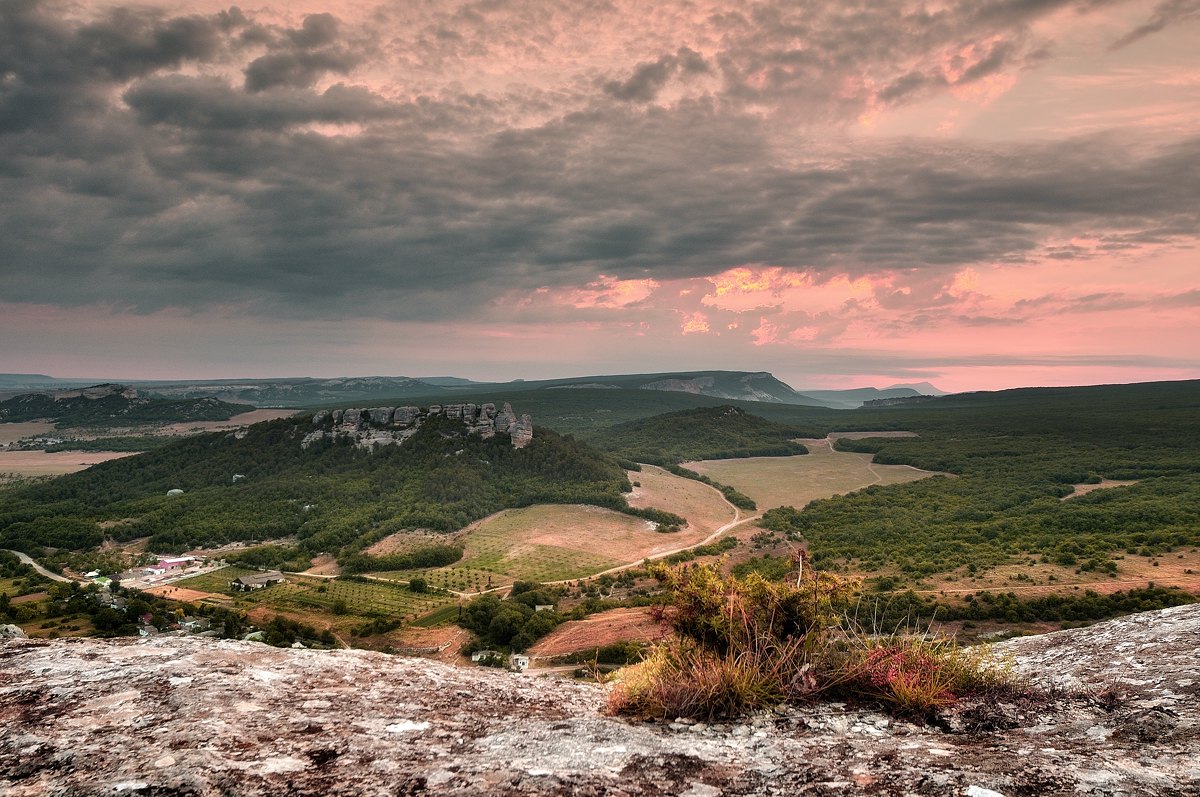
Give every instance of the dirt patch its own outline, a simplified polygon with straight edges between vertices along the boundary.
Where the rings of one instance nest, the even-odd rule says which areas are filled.
[[[1112,480],[1104,479],[1097,483],[1076,484],[1072,485],[1074,492],[1069,495],[1062,497],[1060,500],[1064,501],[1082,496],[1097,490],[1134,485],[1139,482],[1136,480]]]
[[[451,663],[458,663],[466,661],[459,651],[470,640],[470,633],[457,626],[447,626],[432,628],[422,628],[409,626],[387,635],[392,650],[403,655],[414,655]]]
[[[0,423],[0,445],[10,444],[28,437],[44,436],[54,432],[54,423],[47,421],[29,421],[31,422]]]
[[[303,572],[309,575],[340,575],[341,571],[335,557],[331,555],[326,554],[315,557],[311,560],[311,567]]]
[[[673,512],[686,518],[689,523],[688,531],[700,531],[707,535],[734,519],[735,511],[716,490],[700,482],[674,475],[656,466],[644,465],[641,472],[631,472],[627,474],[631,482],[639,483],[627,497],[630,506],[637,508],[655,508]]]
[[[16,604],[36,602],[44,599],[48,597],[48,593],[44,592],[39,592],[13,597],[10,602],[15,605]]]
[[[29,451],[0,451],[0,474],[16,474],[22,476],[34,476],[61,475],[81,471],[96,464],[123,457],[131,456],[136,452],[87,452],[67,451],[61,452]]]
[[[662,625],[651,617],[648,608],[617,609],[599,613],[582,620],[565,622],[527,651],[532,656],[545,659],[563,656],[623,641],[642,642],[653,642],[664,638],[668,634]]]
[[[803,507],[811,501],[848,493],[875,484],[893,484],[913,481],[938,474],[906,466],[873,464],[871,454],[841,452],[833,450],[830,439],[800,440],[809,450],[810,454],[787,457],[756,457],[740,459],[712,460],[684,463],[686,467],[736,489],[754,499],[760,511],[782,506]]]
[[[229,596],[169,585],[161,585],[148,588],[142,591],[155,596],[183,602],[195,602],[207,600],[229,601]]]
[[[848,431],[844,432],[834,432],[829,434],[826,440],[849,439],[853,440],[875,438],[910,438],[919,436],[917,433],[909,431]]]

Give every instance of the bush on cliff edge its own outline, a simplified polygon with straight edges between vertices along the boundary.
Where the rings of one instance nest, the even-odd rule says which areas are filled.
[[[645,660],[621,671],[609,696],[608,710],[615,714],[661,718],[681,717],[710,718],[734,716],[757,708],[820,697],[871,699],[901,712],[920,713],[949,704],[966,695],[1016,688],[1011,675],[979,649],[960,648],[953,643],[903,635],[875,636],[845,625],[844,617],[857,592],[857,584],[829,573],[810,571],[784,582],[770,582],[753,573],[742,578],[724,575],[716,565],[658,566],[650,571],[665,587],[670,601],[658,610],[659,619],[671,627],[675,635],[653,649]]]

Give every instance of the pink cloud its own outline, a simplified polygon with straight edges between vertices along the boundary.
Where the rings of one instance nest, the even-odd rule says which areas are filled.
[[[602,308],[609,309],[624,308],[644,301],[651,296],[661,284],[652,279],[630,279],[624,280],[601,274],[597,279],[583,288],[568,291],[561,299],[580,309],[591,308]]]
[[[703,333],[708,333],[710,330],[709,320],[705,314],[699,311],[684,315],[681,325],[681,334],[685,335]]]

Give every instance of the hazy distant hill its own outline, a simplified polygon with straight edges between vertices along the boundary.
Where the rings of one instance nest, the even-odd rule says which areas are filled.
[[[23,394],[0,402],[0,422],[18,422],[42,419],[53,420],[60,427],[105,427],[152,423],[225,420],[254,408],[244,404],[233,404],[211,398],[172,400],[142,396],[136,390],[124,385],[104,384],[77,389]]]
[[[434,403],[451,396],[468,400],[474,395],[516,394],[548,390],[632,390],[677,393],[727,400],[841,409],[858,408],[867,400],[923,395],[945,395],[929,383],[849,390],[798,391],[768,372],[708,370],[635,374],[594,375],[542,380],[515,379],[508,382],[481,382],[454,376],[409,377],[405,376],[376,376],[328,378],[294,377],[261,379],[138,381],[131,384],[145,395],[173,399],[214,398],[224,401],[274,407],[310,407],[356,403],[385,405],[408,401],[412,403]],[[94,384],[33,374],[0,375],[0,397],[17,389],[40,390]],[[428,402],[409,401],[428,398]]]
[[[505,383],[481,384],[472,385],[470,389],[520,391],[582,389],[628,389],[686,393],[722,399],[792,404],[804,406],[825,406],[822,402],[800,393],[767,372],[754,372],[713,370],[638,374],[595,375],[546,380],[521,380]]]
[[[215,397],[223,400],[245,402],[260,406],[305,407],[326,403],[367,402],[422,396],[434,396],[445,391],[444,387],[408,377],[369,376],[320,379],[305,377],[277,379],[208,381],[167,383],[161,382],[137,383],[139,387],[164,397],[185,398]]]
[[[839,409],[855,409],[862,406],[865,402],[886,399],[908,398],[919,396],[938,396],[947,395],[926,382],[919,385],[898,385],[882,389],[872,387],[843,390],[807,390],[804,394],[832,408]],[[918,388],[927,388],[928,392]]]

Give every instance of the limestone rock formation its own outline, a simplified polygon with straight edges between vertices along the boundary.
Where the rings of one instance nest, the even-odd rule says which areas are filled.
[[[522,448],[532,440],[533,436],[533,426],[531,416],[527,414],[523,414],[520,420],[509,428],[513,446],[517,448]]]
[[[632,722],[603,716],[604,687],[363,652],[276,649],[253,643],[165,635],[144,640],[17,640],[0,643],[0,793],[13,797],[54,794],[82,797],[101,794],[242,795],[676,795],[1066,795],[1183,797],[1200,793],[1200,665],[1195,654],[1200,632],[1200,606],[1187,606],[1126,618],[1084,629],[1002,643],[1020,673],[1061,691],[1018,703],[983,701],[956,705],[931,724],[911,724],[862,707],[822,704],[795,707],[727,723]]]
[[[514,447],[523,448],[533,439],[533,422],[527,413],[519,418],[507,402],[499,415],[493,403],[465,404],[432,405],[423,411],[415,406],[337,409],[332,411],[322,410],[313,414],[312,423],[315,429],[302,437],[300,444],[304,449],[328,440],[352,439],[356,446],[367,448],[382,445],[399,445],[413,435],[427,417],[441,415],[464,422],[467,433],[478,435],[486,439],[500,433],[509,435]]]

